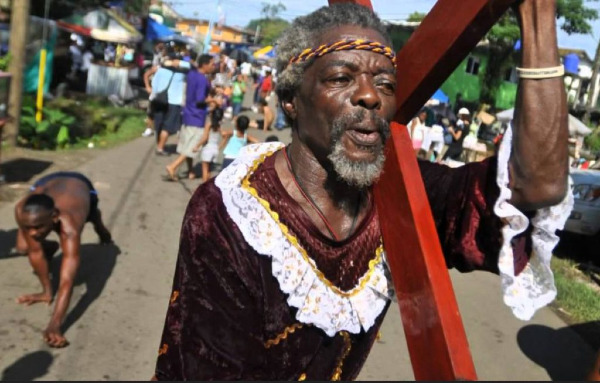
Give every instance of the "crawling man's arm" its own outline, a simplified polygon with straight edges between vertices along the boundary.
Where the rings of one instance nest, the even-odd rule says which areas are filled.
[[[63,256],[60,271],[59,285],[57,290],[55,307],[50,321],[43,335],[46,342],[52,347],[64,347],[68,345],[68,342],[61,332],[60,327],[64,320],[69,304],[71,298],[73,285],[80,263],[80,238],[81,228],[76,226],[70,216],[61,217],[61,224],[60,240]]]

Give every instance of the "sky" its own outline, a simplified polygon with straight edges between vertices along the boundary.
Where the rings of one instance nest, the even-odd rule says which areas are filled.
[[[434,6],[437,0],[371,0],[373,7],[382,19],[391,20],[405,20],[409,14],[416,11],[426,13]],[[250,20],[261,17],[262,2],[276,4],[279,0],[220,0],[221,8],[226,16],[226,25],[239,26],[246,26]],[[569,48],[584,49],[593,60],[600,35],[600,19],[593,22],[593,36],[587,35],[568,35],[560,29],[558,33],[558,43],[561,48]],[[177,12],[185,17],[205,19],[209,19],[212,14],[216,15],[216,5],[218,0],[169,0]],[[280,17],[290,21],[296,17],[307,14],[320,7],[327,4],[327,0],[280,0],[286,7],[285,11],[281,12]],[[587,5],[600,11],[600,3],[590,1]]]

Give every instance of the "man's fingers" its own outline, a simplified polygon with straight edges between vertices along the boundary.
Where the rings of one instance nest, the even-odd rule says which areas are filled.
[[[65,337],[61,336],[57,334],[46,334],[48,335],[44,335],[44,339],[50,347],[58,348],[62,348],[68,346],[69,344]]]

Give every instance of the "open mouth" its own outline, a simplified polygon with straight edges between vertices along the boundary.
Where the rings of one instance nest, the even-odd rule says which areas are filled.
[[[364,129],[350,129],[346,131],[346,132],[351,140],[357,145],[362,146],[373,146],[378,145],[381,141],[381,134],[377,131],[370,130]]]

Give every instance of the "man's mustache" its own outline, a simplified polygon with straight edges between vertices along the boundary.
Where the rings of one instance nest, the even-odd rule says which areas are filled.
[[[367,113],[369,114],[368,119],[368,124],[375,126],[377,130],[382,136],[384,142],[389,138],[390,134],[389,122],[385,119],[377,115],[377,114],[374,110],[356,109],[349,113],[343,115],[334,121],[334,131],[336,136],[341,136],[343,132],[349,129],[353,126],[360,125],[364,125],[365,121],[365,117]]]

